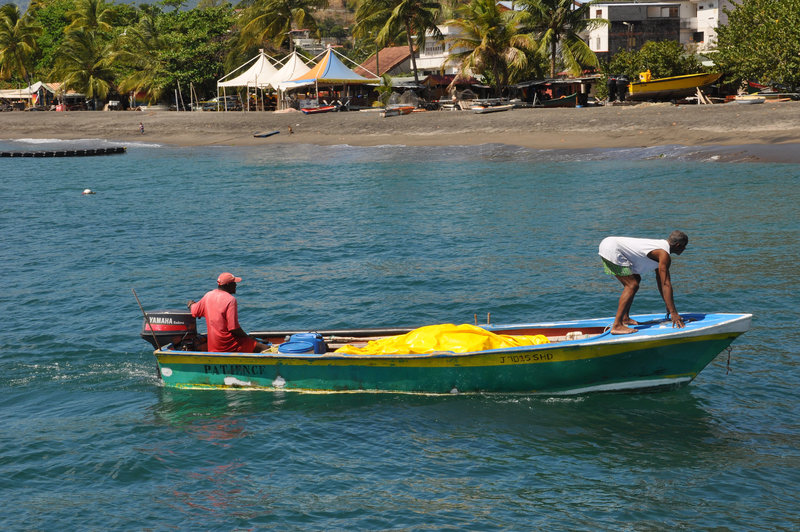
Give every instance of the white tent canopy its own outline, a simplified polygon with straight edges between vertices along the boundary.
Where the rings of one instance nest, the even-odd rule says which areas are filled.
[[[227,75],[220,79],[217,83],[217,87],[249,87],[266,88],[269,84],[269,80],[277,73],[277,69],[273,65],[263,50],[259,50],[259,54]],[[233,78],[232,76],[248,65],[251,65],[248,69],[240,73]]]
[[[295,50],[284,60],[284,64],[269,81],[271,86],[280,90],[285,90],[290,86],[294,86],[294,84],[285,85],[284,82],[303,75],[309,72],[310,68],[302,59]]]

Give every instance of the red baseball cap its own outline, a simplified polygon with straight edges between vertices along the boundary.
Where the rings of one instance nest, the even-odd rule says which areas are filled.
[[[228,272],[224,272],[219,275],[217,281],[219,286],[221,286],[234,282],[238,283],[242,281],[242,278],[234,276],[234,275]]]

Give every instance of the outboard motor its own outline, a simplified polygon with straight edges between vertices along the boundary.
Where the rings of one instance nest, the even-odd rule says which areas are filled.
[[[176,348],[184,350],[194,350],[199,339],[197,332],[196,318],[189,311],[183,310],[160,310],[147,312],[147,319],[144,319],[140,336],[151,344],[156,349],[168,344],[173,344]]]
[[[628,90],[628,85],[629,85],[627,77],[623,76],[618,76],[616,79],[616,83],[617,95],[620,102],[624,102],[626,98],[626,94]]]
[[[608,94],[608,102],[614,102],[616,99],[616,76],[609,75],[607,81],[606,86]]]

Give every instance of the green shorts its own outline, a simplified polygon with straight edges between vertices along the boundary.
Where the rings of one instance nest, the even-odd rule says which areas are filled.
[[[606,274],[618,276],[628,276],[633,275],[633,273],[630,266],[623,266],[615,264],[606,259],[602,257],[600,258],[603,260],[604,270]]]

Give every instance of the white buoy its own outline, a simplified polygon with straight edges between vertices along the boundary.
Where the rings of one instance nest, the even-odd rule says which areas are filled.
[[[96,193],[91,189],[87,188],[85,189],[84,189],[82,194],[85,195],[91,195]]]

